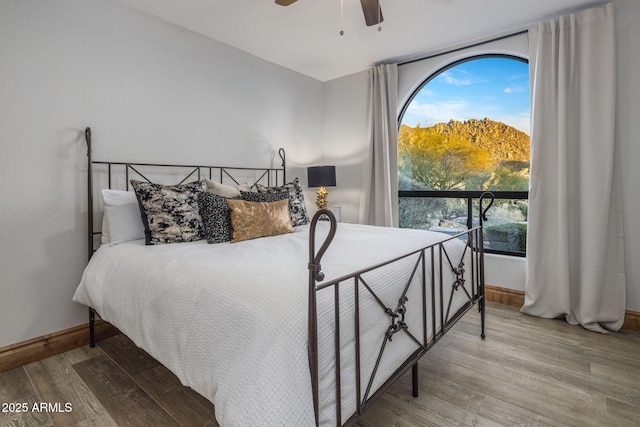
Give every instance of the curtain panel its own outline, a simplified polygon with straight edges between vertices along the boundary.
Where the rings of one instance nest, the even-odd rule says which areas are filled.
[[[368,107],[367,118],[367,133],[365,137],[364,161],[362,171],[362,188],[360,204],[359,221],[363,224],[386,226],[398,226],[398,220],[397,149],[398,129],[397,116],[397,95],[398,79],[397,64],[382,64],[370,68],[369,73]]]
[[[590,330],[601,332],[618,330],[623,325],[625,310],[625,284],[620,164],[615,127],[616,85],[614,7],[608,4],[535,25],[529,32],[532,109],[531,160],[525,296],[524,313],[547,318],[564,317],[569,323],[581,325]]]

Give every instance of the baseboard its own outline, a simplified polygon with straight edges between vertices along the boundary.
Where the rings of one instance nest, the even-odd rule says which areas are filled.
[[[524,303],[525,294],[523,291],[515,290],[488,285],[485,285],[485,295],[488,301],[494,302],[511,306],[521,307]]]
[[[521,307],[524,303],[524,298],[525,294],[523,291],[515,290],[493,286],[485,285],[485,295],[488,301],[499,303],[512,306]],[[627,310],[625,313],[625,319],[622,328],[623,329],[640,332],[640,312],[638,312]]]
[[[89,323],[56,332],[32,339],[0,348],[0,373],[29,363],[30,363],[76,348],[89,344]],[[120,333],[117,329],[108,323],[98,318],[95,323],[95,337],[97,341]]]
[[[624,323],[622,327],[624,329],[631,330],[636,332],[640,332],[640,312],[638,312],[627,310],[625,314],[625,319]]]

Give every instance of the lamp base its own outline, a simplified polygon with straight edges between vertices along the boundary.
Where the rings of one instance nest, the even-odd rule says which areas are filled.
[[[325,209],[326,209],[327,205],[328,192],[326,188],[324,187],[319,187],[316,193],[317,198],[316,199],[316,203],[315,203],[318,209],[318,210]]]

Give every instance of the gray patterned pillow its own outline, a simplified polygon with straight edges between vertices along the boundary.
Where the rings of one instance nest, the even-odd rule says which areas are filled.
[[[208,192],[198,193],[198,204],[204,227],[204,236],[209,243],[220,243],[230,241],[232,236],[231,217],[231,212],[227,202],[227,198]]]
[[[259,184],[256,185],[259,193],[276,193],[287,190],[289,199],[289,209],[292,225],[296,226],[310,223],[306,210],[303,192],[297,177],[293,181],[282,186],[276,187],[265,187]]]
[[[289,193],[286,191],[271,192],[267,193],[249,192],[241,191],[242,199],[246,201],[257,202],[273,202],[278,201],[289,198]]]
[[[204,229],[198,206],[198,193],[206,191],[205,181],[198,181],[187,184],[168,186],[132,180],[131,182],[140,206],[141,215],[145,230],[146,245],[194,241],[202,239],[204,235]]]

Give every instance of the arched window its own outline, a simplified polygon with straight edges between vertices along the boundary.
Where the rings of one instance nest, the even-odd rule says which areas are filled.
[[[520,255],[525,255],[529,164],[529,146],[530,104],[528,63],[523,59],[510,56],[483,55],[450,64],[425,80],[404,106],[399,122],[398,154],[400,227],[430,229],[453,234],[473,226],[473,218],[477,218],[477,199],[483,191],[493,191],[497,199],[485,228],[486,247],[492,252]]]

